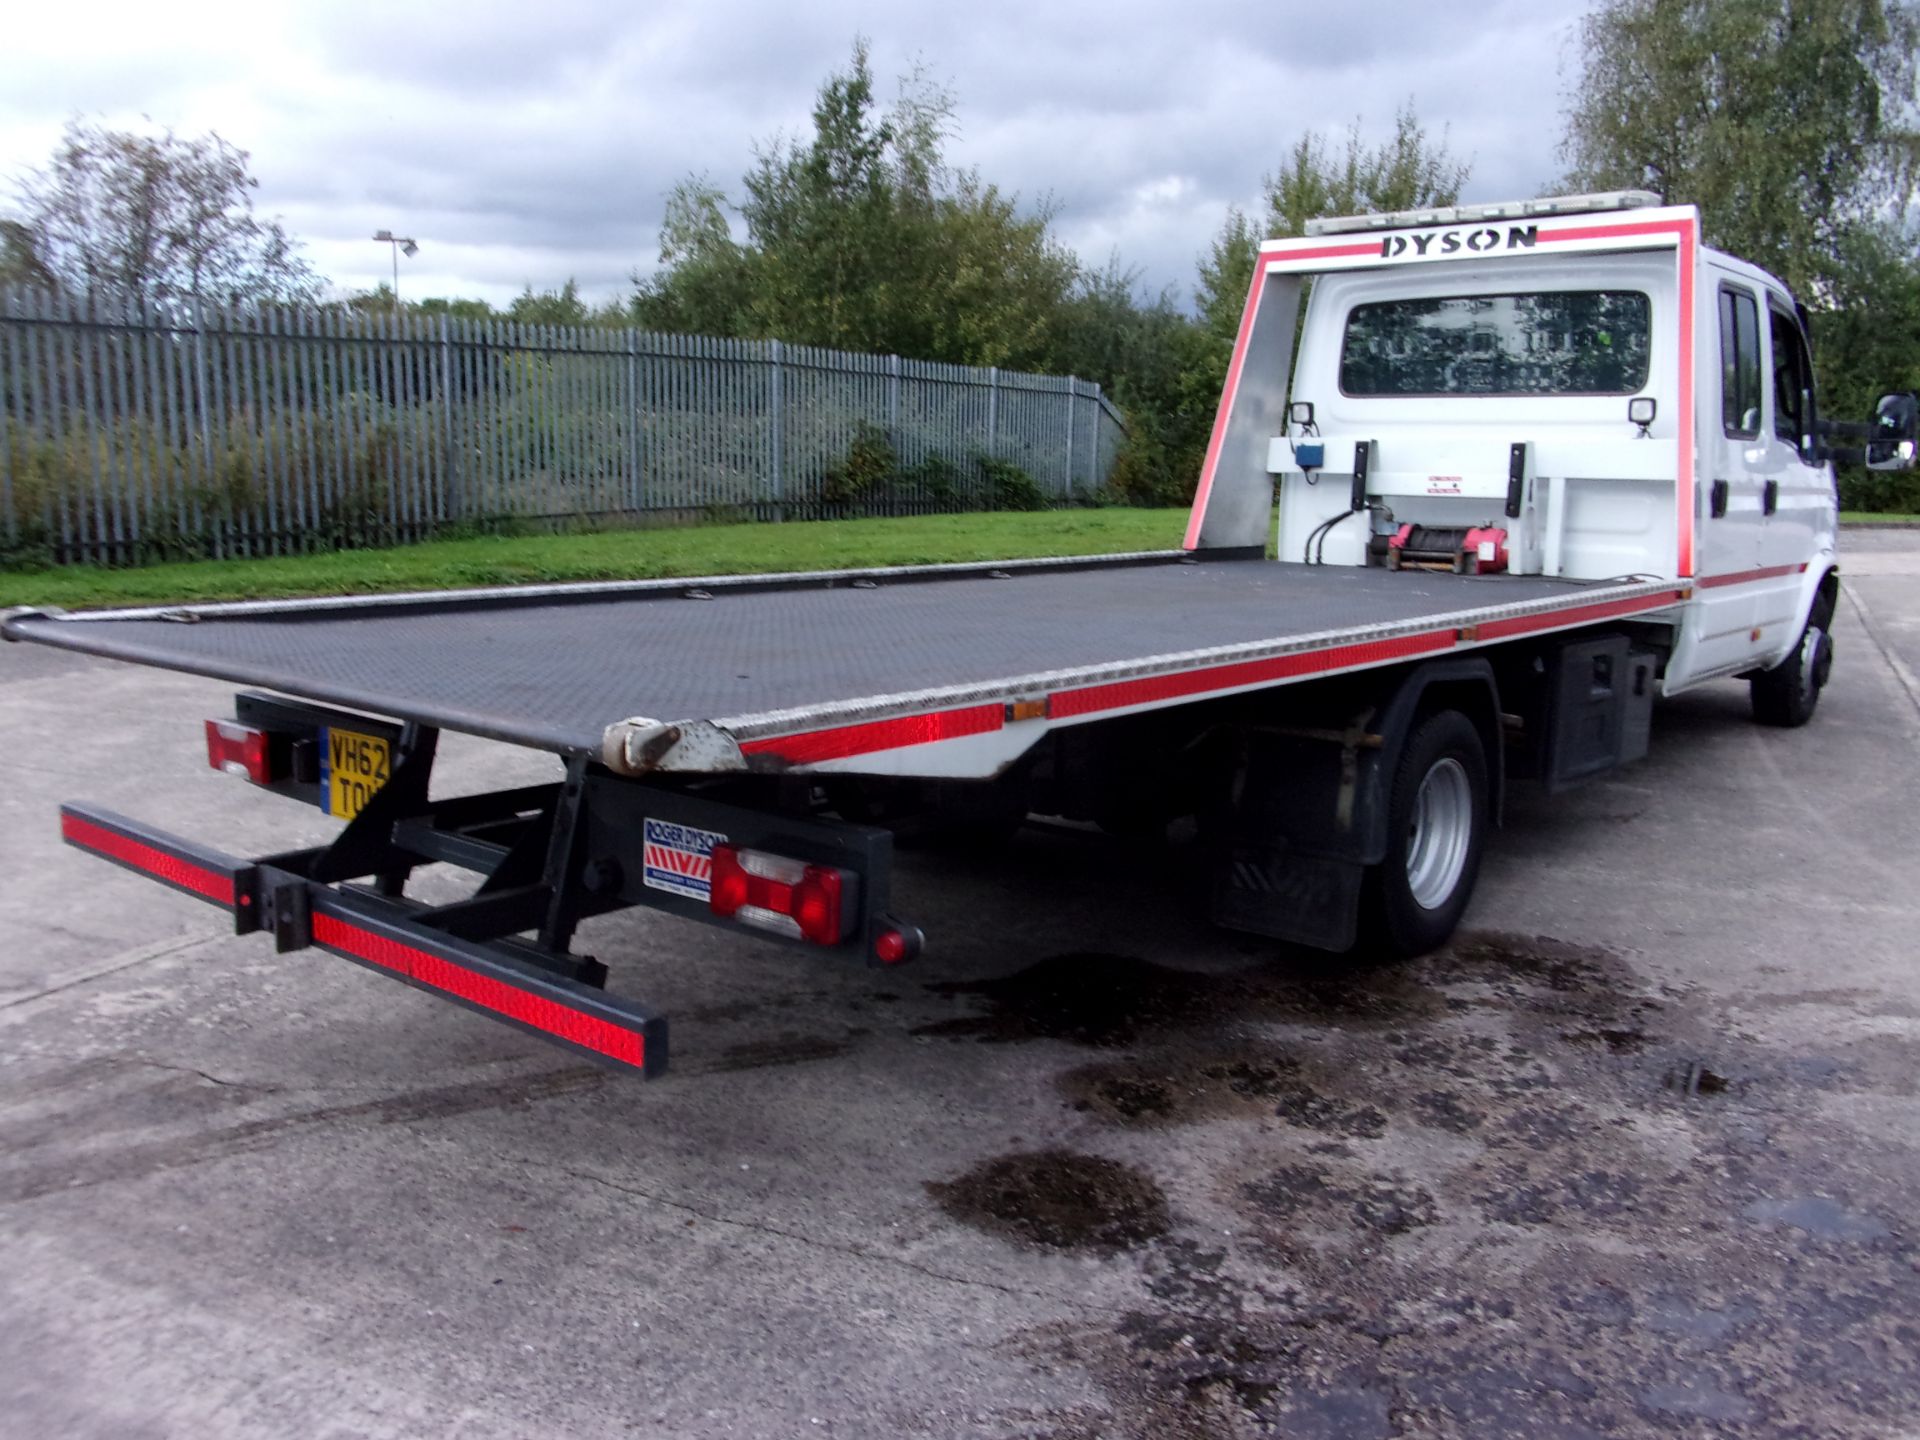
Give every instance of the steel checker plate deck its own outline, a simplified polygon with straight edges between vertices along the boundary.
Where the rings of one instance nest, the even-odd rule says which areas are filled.
[[[872,738],[899,745],[999,728],[981,706],[1315,651],[1331,653],[1313,674],[1347,666],[1335,652],[1445,629],[1488,640],[1487,624],[1525,620],[1529,630],[1584,622],[1596,604],[1620,604],[1619,614],[1656,609],[1682,597],[1671,581],[1587,582],[1529,576],[1469,576],[1212,558],[1207,561],[924,580],[913,583],[718,592],[709,600],[620,595],[553,603],[421,606],[386,610],[214,616],[189,624],[148,617],[78,620],[28,616],[7,622],[9,636],[273,689],[291,695],[569,754],[598,755],[607,727],[635,716],[714,720],[748,747],[765,740],[946,714],[951,733],[920,736],[896,724]],[[1243,683],[1283,683],[1287,674]],[[1232,684],[1187,693],[1223,693]],[[821,744],[857,744],[843,735]]]

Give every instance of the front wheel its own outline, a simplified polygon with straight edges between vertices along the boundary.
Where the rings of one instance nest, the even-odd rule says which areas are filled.
[[[1823,597],[1817,602],[1795,649],[1779,664],[1750,678],[1752,712],[1756,722],[1788,729],[1804,725],[1812,718],[1833,663],[1833,644],[1829,628],[1833,605]]]
[[[1443,711],[1425,720],[1409,739],[1396,770],[1389,800],[1389,851],[1383,862],[1369,871],[1363,899],[1363,934],[1375,947],[1408,958],[1440,946],[1452,935],[1472,895],[1480,863],[1488,817],[1488,764],[1479,729],[1459,711]]]

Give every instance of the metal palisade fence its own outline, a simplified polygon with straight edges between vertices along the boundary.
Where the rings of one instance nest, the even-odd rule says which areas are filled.
[[[459,527],[716,518],[781,518],[918,513],[1064,502],[1102,488],[1125,435],[1119,413],[1089,381],[759,342],[321,307],[160,306],[0,287],[0,563],[131,563],[158,558],[266,554],[410,541]]]

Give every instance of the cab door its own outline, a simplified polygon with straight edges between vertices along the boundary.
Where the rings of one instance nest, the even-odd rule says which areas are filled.
[[[1755,633],[1758,612],[1751,576],[1759,565],[1765,466],[1769,458],[1763,384],[1764,368],[1763,301],[1758,291],[1746,281],[1721,273],[1717,290],[1720,393],[1719,425],[1702,416],[1702,478],[1696,557],[1699,628],[1690,670],[1696,674],[1721,672],[1752,659],[1759,647]]]
[[[1762,479],[1759,576],[1754,583],[1757,625],[1764,631],[1763,649],[1778,654],[1798,639],[1799,608],[1805,592],[1804,572],[1810,561],[1832,545],[1835,520],[1834,480],[1818,448],[1810,351],[1798,320],[1783,296],[1772,295],[1767,306],[1769,420],[1762,437],[1766,450],[1760,473]]]

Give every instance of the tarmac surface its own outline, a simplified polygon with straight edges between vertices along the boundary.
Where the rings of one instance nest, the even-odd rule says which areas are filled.
[[[929,954],[900,973],[838,967],[712,929],[635,913],[588,922],[580,938],[626,990],[674,1017],[674,1070],[653,1085],[616,1075],[315,950],[280,956],[203,905],[56,844],[56,802],[81,797],[247,854],[322,840],[328,821],[205,769],[199,720],[225,711],[230,686],[17,644],[0,655],[0,1417],[17,1436],[490,1436],[1481,1437],[1920,1436],[1920,531],[1848,532],[1834,678],[1809,729],[1762,730],[1731,681],[1661,705],[1649,761],[1556,800],[1517,791],[1462,934],[1446,951],[1400,967],[1346,968],[1205,928],[1166,858],[1070,828],[1028,828],[999,855],[905,857],[895,907],[928,929]],[[526,751],[448,740],[441,773],[449,791],[540,779],[551,763]]]

